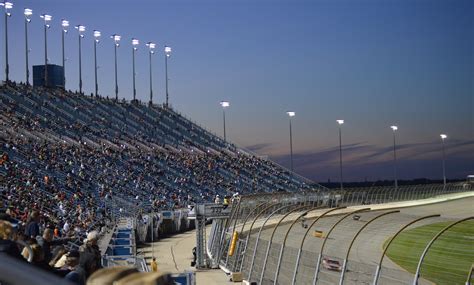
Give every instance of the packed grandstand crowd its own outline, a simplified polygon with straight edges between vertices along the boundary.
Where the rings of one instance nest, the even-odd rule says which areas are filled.
[[[33,88],[27,85],[11,82],[0,87],[1,110],[0,115],[0,184],[2,217],[0,247],[18,257],[28,258],[28,250],[9,243],[9,238],[14,232],[18,240],[24,241],[34,253],[32,263],[63,275],[80,265],[84,274],[93,259],[99,267],[101,258],[96,245],[97,236],[105,230],[105,225],[118,213],[181,208],[197,202],[211,202],[217,195],[226,196],[256,192],[291,191],[308,191],[312,188],[301,179],[275,164],[241,150],[210,133],[171,109],[163,106],[113,100],[108,98],[83,95],[58,89]],[[90,253],[88,258],[83,258],[84,250]],[[68,258],[75,262],[64,264]],[[79,256],[86,261],[79,264]],[[81,245],[81,255],[77,250]]]

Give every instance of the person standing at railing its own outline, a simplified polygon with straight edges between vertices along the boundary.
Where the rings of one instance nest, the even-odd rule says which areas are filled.
[[[152,272],[157,272],[158,270],[157,261],[156,263],[156,259],[157,258],[153,257],[150,265],[151,266]]]

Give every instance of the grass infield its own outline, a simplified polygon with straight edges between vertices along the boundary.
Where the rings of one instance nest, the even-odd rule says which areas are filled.
[[[454,226],[440,236],[434,243],[428,252],[422,265],[421,272],[421,276],[426,279],[440,285],[465,284],[470,269],[474,261],[474,221],[470,220]],[[452,222],[443,222],[423,226],[404,231],[393,241],[387,253],[388,257],[393,261],[411,273],[415,273],[419,258],[427,244],[434,236]],[[388,239],[383,246],[385,247],[388,242]]]

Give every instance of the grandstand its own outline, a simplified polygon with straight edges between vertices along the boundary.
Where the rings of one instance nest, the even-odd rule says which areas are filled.
[[[99,198],[108,195],[120,202],[135,198],[146,205],[153,201],[158,208],[171,208],[175,206],[184,206],[189,202],[211,201],[216,194],[231,195],[237,192],[244,194],[259,192],[312,190],[305,181],[269,161],[258,158],[225,142],[168,108],[115,101],[97,97],[89,97],[60,90],[46,90],[16,84],[2,87],[0,96],[3,109],[1,119],[2,152],[7,154],[11,164],[38,170],[33,176],[39,178],[47,177],[54,187],[64,189],[66,195],[85,195],[95,203],[100,204]],[[123,207],[125,211],[131,207]]]
[[[3,207],[14,218],[20,220],[20,232],[26,223],[31,211],[38,211],[41,216],[41,228],[51,227],[61,231],[63,236],[74,237],[69,243],[70,248],[78,248],[89,231],[99,229],[102,235],[122,217],[135,217],[144,213],[183,208],[196,203],[211,202],[218,194],[223,197],[238,194],[243,195],[259,192],[296,192],[315,191],[314,183],[310,187],[308,181],[269,161],[255,156],[226,142],[167,107],[111,100],[107,98],[88,96],[59,89],[32,88],[31,86],[10,82],[0,87],[0,130],[1,156],[0,181]]]

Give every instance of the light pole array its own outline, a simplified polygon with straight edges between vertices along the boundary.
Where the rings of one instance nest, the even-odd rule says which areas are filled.
[[[26,85],[29,85],[29,57],[28,38],[28,25],[31,21],[31,15],[33,14],[32,9],[25,8],[24,10],[25,22],[25,58],[26,78]]]
[[[287,111],[289,112],[286,112],[289,117],[289,125],[290,143],[290,169],[293,174],[293,154],[292,137],[292,117],[296,116],[295,115],[295,112],[291,111]]]
[[[223,110],[223,124],[224,138],[225,143],[226,141],[226,124],[225,113],[225,109],[229,107],[230,105],[231,104],[227,101],[221,101],[220,104],[222,106]]]
[[[390,127],[392,129],[393,133],[393,149],[394,167],[394,180],[395,190],[399,189],[398,188],[397,171],[397,167],[396,162],[397,164],[396,149],[396,136],[395,134],[398,129],[398,127],[394,125]]]
[[[49,27],[51,26],[47,23],[52,20],[52,16],[51,15],[43,14],[39,16],[44,20],[44,31],[45,49],[45,54],[44,52],[45,57],[44,76],[44,86],[47,87],[48,85],[48,77],[47,66],[48,62],[47,51],[47,29],[51,28]]]
[[[75,27],[78,31],[78,35],[79,53],[79,93],[82,94],[82,61],[81,44],[81,40],[84,36],[85,28],[86,30],[85,26],[81,25],[79,25]]]
[[[336,120],[339,126],[339,145],[340,163],[340,186],[341,192],[343,189],[343,180],[342,163],[342,126],[344,124],[344,120],[340,119],[339,119],[337,120]]]
[[[93,31],[94,41],[94,69],[95,87],[95,95],[97,98],[98,94],[98,86],[97,69],[98,69],[97,62],[97,44],[98,44],[100,40],[101,32],[96,30]]]
[[[154,50],[156,46],[156,44],[151,42],[149,42],[145,45],[149,48],[149,78],[150,94],[150,98],[149,105],[151,106],[153,103],[153,90],[152,81],[153,83],[152,76],[152,56],[155,52]]]
[[[139,40],[137,39],[132,39],[132,56],[133,74],[133,100],[135,103],[136,97],[136,85],[135,80],[136,76],[135,67],[135,53],[138,48],[137,47],[139,44]]]
[[[120,45],[120,41],[121,37],[120,35],[115,34],[110,37],[114,40],[114,49],[115,67],[115,93],[116,101],[118,101],[118,88],[117,69],[117,49]]]
[[[8,11],[13,8],[13,4],[9,2],[2,2],[0,5],[4,7],[5,19],[5,66],[5,72],[6,82],[10,81],[9,80],[9,71],[8,52],[8,17],[12,16],[10,15],[12,14]]]
[[[62,29],[61,35],[62,43],[62,57],[63,75],[62,73],[63,79],[63,85],[64,89],[66,88],[65,85],[66,78],[65,77],[65,60],[66,62],[65,55],[65,43],[64,41],[66,33],[67,35],[69,25],[69,21],[62,19],[61,23]]]
[[[166,101],[165,106],[167,109],[169,105],[169,101],[168,84],[168,59],[171,55],[172,50],[171,47],[167,46],[166,45],[164,49],[165,55],[165,73],[166,81],[165,79],[166,93]]]
[[[445,162],[445,140],[447,137],[447,135],[445,134],[440,134],[440,135],[442,142],[442,156],[443,177],[443,187],[445,190],[446,186],[446,179]]]

